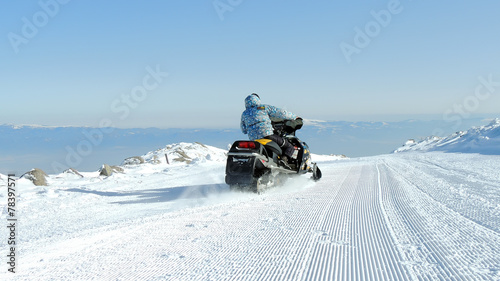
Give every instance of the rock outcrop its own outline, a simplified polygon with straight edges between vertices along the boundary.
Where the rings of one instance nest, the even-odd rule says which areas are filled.
[[[122,173],[124,172],[123,168],[116,166],[112,166],[105,164],[104,164],[99,171],[101,176],[111,176],[113,173],[117,172],[118,173]]]
[[[125,159],[122,164],[123,165],[135,165],[144,164],[145,162],[144,158],[140,156],[133,156],[135,157],[130,157]]]
[[[43,170],[36,168],[26,173],[21,177],[23,177],[32,181],[34,185],[39,186],[46,186],[48,185],[46,177],[48,176]]]

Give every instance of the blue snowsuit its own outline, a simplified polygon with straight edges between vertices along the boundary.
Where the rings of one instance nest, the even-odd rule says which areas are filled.
[[[292,120],[298,118],[295,114],[279,108],[269,105],[262,105],[260,99],[255,95],[249,95],[245,100],[246,110],[242,113],[241,120],[241,129],[244,134],[248,134],[250,140],[260,139],[274,134],[270,118],[279,118]]]
[[[284,150],[284,155],[290,156],[293,151],[293,146],[280,137],[278,136],[271,136],[274,134],[270,118],[277,118],[293,120],[297,118],[295,114],[279,108],[269,105],[262,105],[260,99],[255,95],[249,95],[245,100],[246,110],[242,113],[241,120],[241,129],[244,134],[248,134],[250,140],[254,140],[268,137],[278,143]]]

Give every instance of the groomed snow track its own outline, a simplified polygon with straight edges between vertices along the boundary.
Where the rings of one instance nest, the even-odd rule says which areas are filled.
[[[131,212],[131,220],[122,219],[94,228],[73,232],[67,239],[47,241],[43,238],[32,241],[19,258],[20,268],[14,279],[29,280],[184,280],[500,280],[500,249],[499,216],[492,217],[500,212],[498,179],[476,174],[471,178],[454,166],[456,159],[445,161],[443,155],[411,154],[412,156],[384,156],[327,163],[322,163],[323,179],[317,183],[303,177],[260,195],[227,191],[219,185],[216,193],[201,204],[170,211],[151,207],[161,203],[137,203],[120,205],[124,213]],[[459,198],[459,193],[474,190],[481,187],[486,195],[479,201],[480,193]],[[103,208],[116,200],[102,195]],[[155,209],[145,217],[134,216],[132,212],[144,214],[144,209]],[[458,191],[457,180],[462,185]],[[496,159],[493,164],[500,166]]]

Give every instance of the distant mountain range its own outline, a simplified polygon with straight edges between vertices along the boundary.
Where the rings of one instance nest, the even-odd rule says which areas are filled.
[[[238,128],[220,129],[164,129],[152,128],[130,129],[79,127],[57,127],[30,125],[0,125],[0,173],[12,173],[21,174],[35,167],[53,174],[66,168],[74,168],[81,171],[95,171],[103,164],[120,164],[124,158],[143,154],[143,153],[164,147],[168,144],[183,142],[198,142],[225,149],[235,140],[247,138]],[[358,122],[336,121],[306,120],[304,127],[296,135],[308,144],[314,154],[341,154],[351,157],[367,156],[390,153],[411,138],[418,139],[441,132],[444,136],[459,130],[465,130],[473,126],[483,125],[489,121],[478,118],[463,120],[459,129],[444,121],[432,121],[410,120],[398,122]]]
[[[475,127],[465,131],[460,131],[452,134],[446,137],[431,136],[419,141],[412,140],[408,140],[405,145],[395,150],[395,153],[398,153],[410,151],[440,151],[449,152],[472,153],[477,153],[489,155],[500,155],[500,119],[495,119],[488,125],[479,127]]]

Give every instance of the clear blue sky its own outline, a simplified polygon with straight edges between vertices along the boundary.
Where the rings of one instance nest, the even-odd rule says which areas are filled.
[[[238,127],[245,95],[254,92],[259,93],[264,102],[286,108],[303,117],[313,119],[365,121],[426,115],[451,118],[461,116],[460,107],[465,105],[465,114],[500,114],[500,1],[394,1],[286,1],[282,0],[126,1],[43,0],[39,1],[2,1],[0,12],[0,77],[2,104],[0,123],[98,126],[103,119],[118,127]],[[480,95],[475,97],[475,89],[481,85],[479,77],[493,81]],[[357,52],[346,53],[346,45]]]

